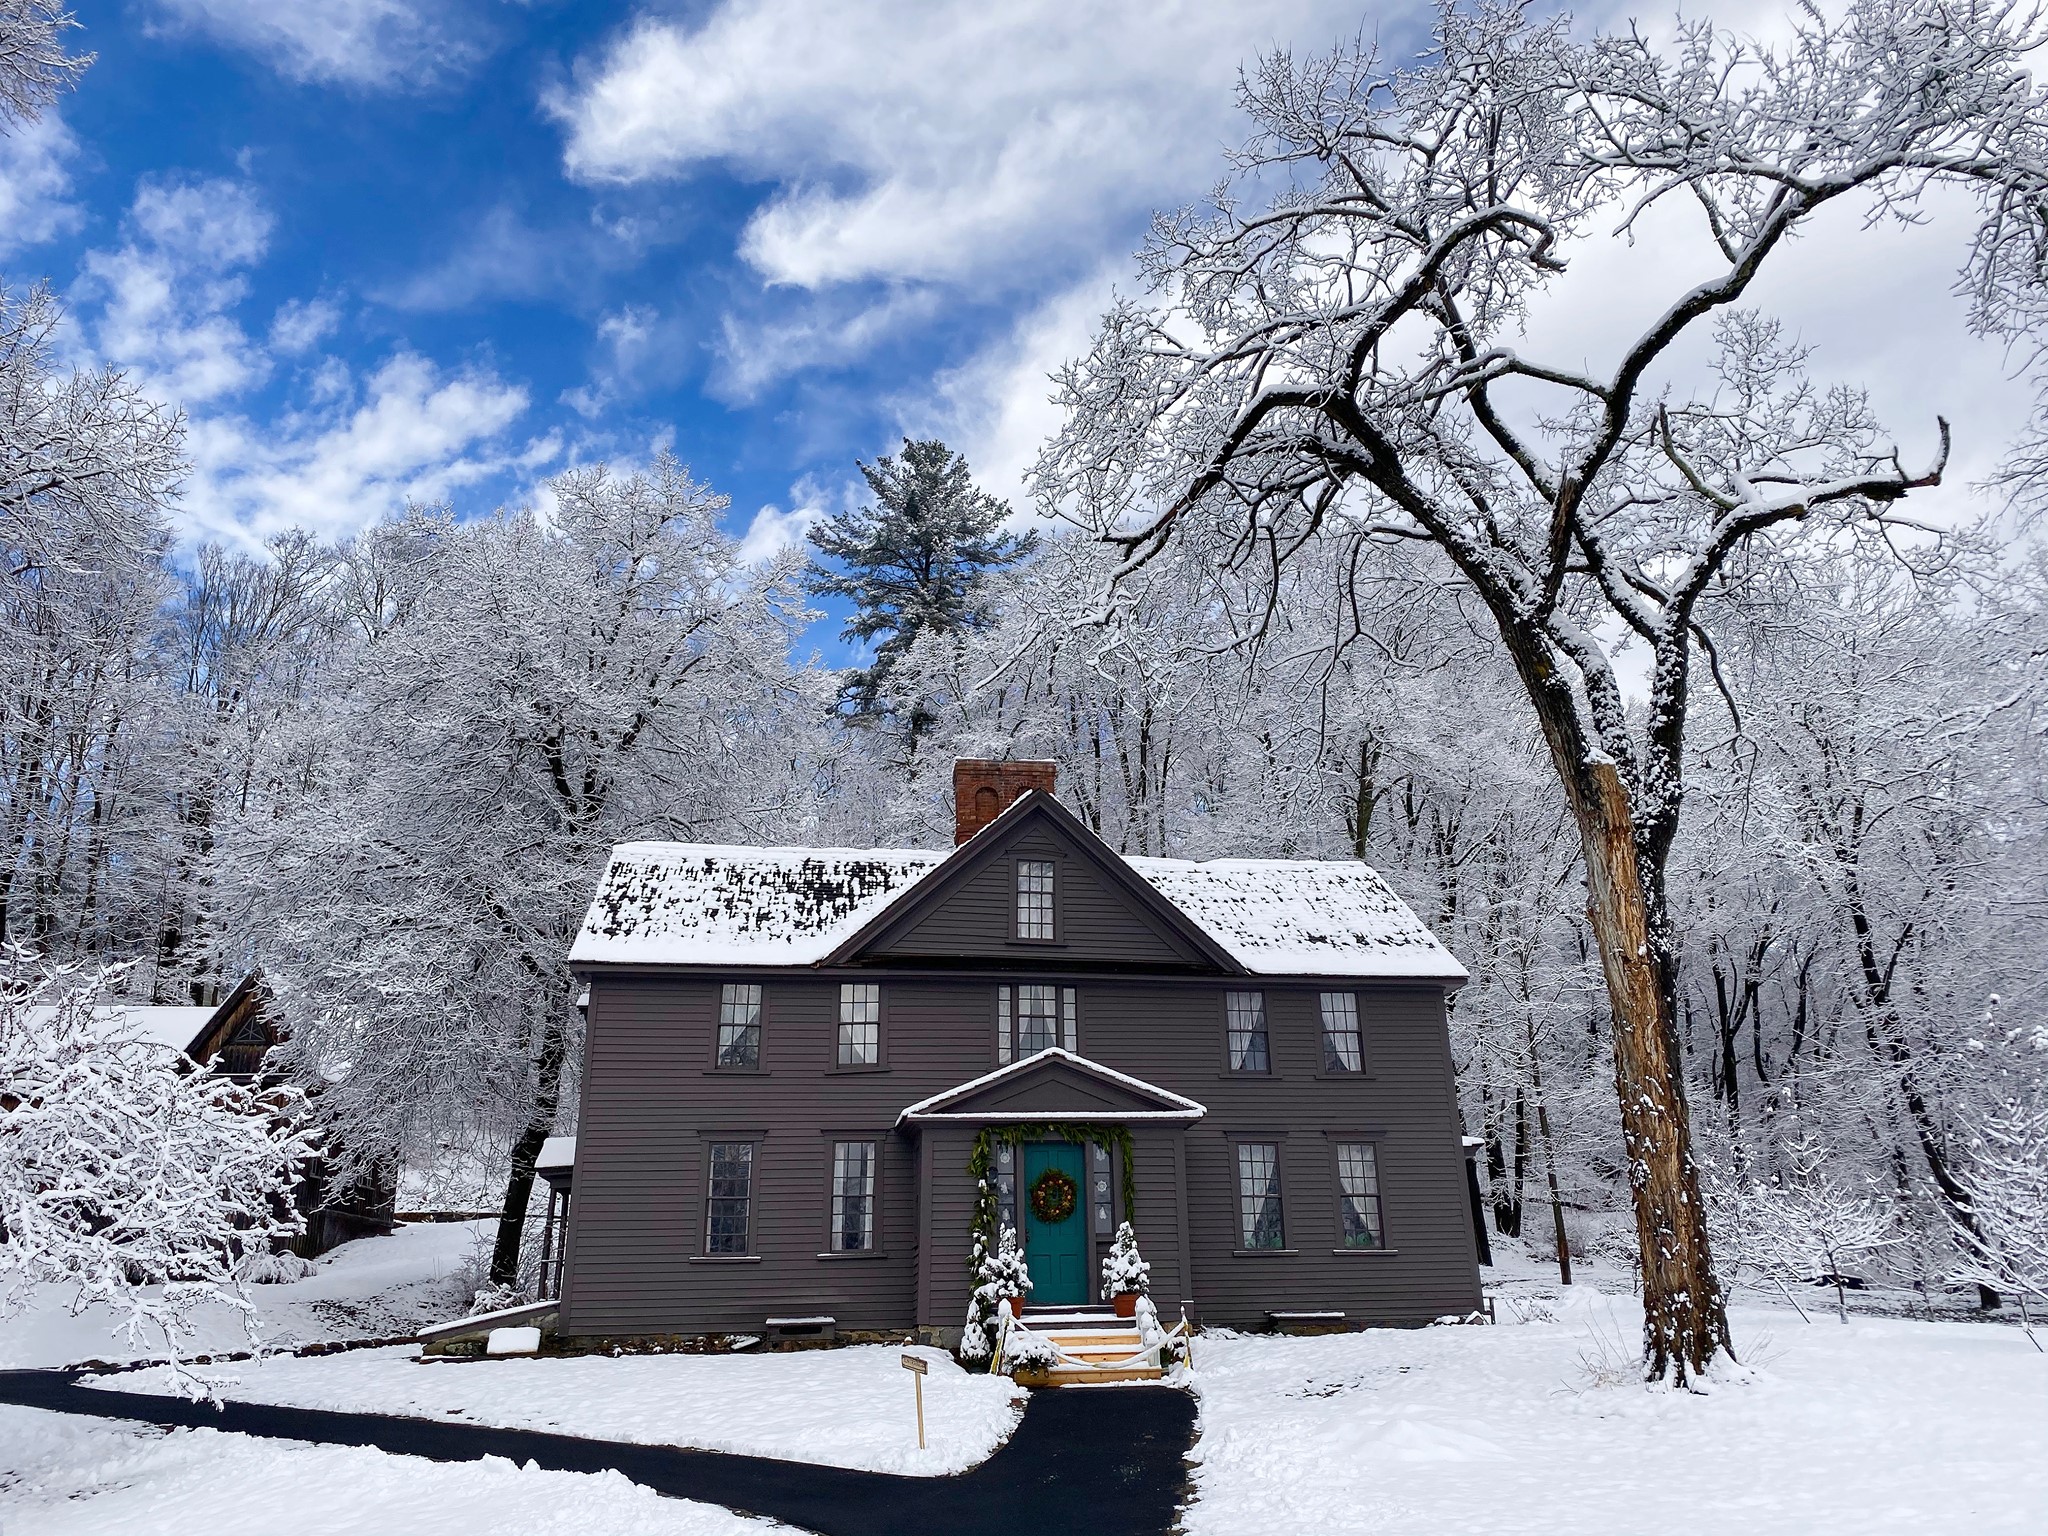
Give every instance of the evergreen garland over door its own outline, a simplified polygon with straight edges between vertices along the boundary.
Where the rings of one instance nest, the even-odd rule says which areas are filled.
[[[1059,1222],[1041,1221],[1028,1194],[1049,1171],[1064,1174],[1078,1188],[1085,1188],[1085,1164],[1081,1147],[1068,1143],[1032,1143],[1024,1146],[1020,1195],[1020,1215],[1023,1221],[1026,1257],[1034,1285],[1027,1305],[1080,1305],[1088,1300],[1087,1271],[1087,1223],[1083,1207],[1075,1207]]]

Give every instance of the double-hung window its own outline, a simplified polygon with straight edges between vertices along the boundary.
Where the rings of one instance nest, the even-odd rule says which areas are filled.
[[[1076,988],[1044,984],[1023,984],[1015,986],[1004,985],[997,988],[998,1064],[1021,1060],[1058,1045],[1071,1052],[1078,1052],[1077,1007]]]
[[[1054,863],[1049,860],[1022,859],[1016,863],[1016,937],[1021,940],[1053,941],[1056,937],[1054,906]]]
[[[880,985],[875,983],[846,983],[841,986],[836,1062],[841,1067],[876,1066],[880,1061]]]
[[[875,1242],[876,1143],[869,1141],[834,1141],[833,1146],[830,1247],[833,1252],[862,1252],[872,1250]]]
[[[1323,992],[1321,996],[1323,1070],[1327,1073],[1356,1073],[1362,1071],[1363,1055],[1356,994],[1349,992]]]
[[[1268,1073],[1271,1069],[1268,1035],[1263,993],[1257,992],[1228,992],[1226,996],[1228,1061],[1231,1072],[1250,1073]]]
[[[751,1142],[712,1142],[709,1149],[705,1253],[712,1255],[744,1255],[750,1252],[751,1199],[755,1149]]]
[[[1237,1154],[1241,1241],[1243,1250],[1272,1250],[1285,1248],[1278,1144],[1270,1142],[1242,1142],[1237,1145]]]
[[[1369,1142],[1345,1142],[1336,1145],[1340,1208],[1340,1241],[1344,1248],[1375,1249],[1384,1247],[1384,1240],[1375,1145]]]
[[[722,988],[718,1032],[716,1065],[722,1069],[757,1070],[760,1066],[762,986],[758,984],[727,984]]]

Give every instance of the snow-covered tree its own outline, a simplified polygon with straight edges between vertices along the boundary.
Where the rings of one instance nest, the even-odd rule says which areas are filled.
[[[1101,1270],[1101,1293],[1104,1300],[1111,1300],[1122,1294],[1144,1295],[1149,1292],[1150,1265],[1141,1256],[1131,1224],[1127,1221],[1119,1224],[1109,1253],[1104,1259]]]
[[[1961,1180],[1974,1221],[1960,1240],[1962,1279],[2021,1296],[2023,1304],[2048,1305],[2048,1030],[2037,1026],[2009,1031],[2002,1040],[1978,1043],[1979,1049],[2003,1057],[1988,1086],[1987,1102],[1963,1115],[1968,1161]]]
[[[1840,1318],[1846,1325],[1846,1265],[1881,1253],[1900,1241],[1897,1206],[1866,1182],[1839,1174],[1832,1165],[1832,1150],[1817,1137],[1806,1132],[1784,1147],[1785,1166],[1766,1175],[1753,1170],[1749,1176],[1713,1185],[1714,1207],[1734,1259],[1779,1282],[1833,1284]]]
[[[217,1302],[254,1318],[243,1288],[243,1266],[299,1230],[291,1196],[301,1162],[314,1150],[297,1125],[298,1097],[286,1088],[253,1089],[198,1071],[171,1047],[125,1035],[93,1012],[92,999],[115,975],[42,970],[17,946],[0,953],[0,1319],[23,1308],[38,1285],[60,1286],[72,1306],[105,1305],[120,1315],[129,1340],[137,1349],[163,1348],[175,1360],[190,1337],[194,1310]]]
[[[0,129],[21,121],[32,121],[65,90],[71,89],[94,56],[69,54],[64,49],[65,34],[79,27],[74,16],[55,0],[0,0]]]
[[[285,738],[267,768],[274,784],[239,821],[231,852],[236,934],[268,964],[294,1028],[290,1050],[304,1081],[322,1083],[322,1110],[348,1119],[352,1154],[432,1165],[453,1142],[507,1168],[493,1282],[516,1283],[534,1159],[554,1127],[580,1034],[567,953],[611,844],[634,837],[749,836],[785,797],[755,791],[784,772],[776,730],[793,627],[802,621],[793,560],[750,570],[718,518],[726,505],[665,454],[647,473],[617,478],[598,466],[558,478],[547,518],[525,511],[469,522],[417,513],[346,550],[335,588],[360,639],[338,675],[319,731]]]
[[[1367,50],[1264,60],[1242,91],[1257,134],[1235,162],[1240,181],[1210,208],[1161,217],[1142,258],[1162,301],[1118,305],[1087,355],[1060,376],[1067,421],[1036,467],[1037,492],[1120,549],[1125,576],[1178,540],[1225,569],[1272,570],[1312,543],[1418,542],[1487,616],[1535,714],[1576,826],[1613,1021],[1614,1067],[1641,1253],[1647,1372],[1684,1379],[1730,1345],[1692,1156],[1666,877],[1684,800],[1696,659],[1708,657],[1716,605],[1780,558],[1802,533],[1882,548],[1901,499],[1941,479],[1949,427],[1924,424],[1929,445],[1907,469],[1854,391],[1814,386],[1775,322],[1741,309],[1776,254],[1822,211],[1844,201],[1907,220],[1935,185],[1978,199],[1982,219],[1962,258],[1974,325],[1990,334],[2029,334],[2042,298],[2032,208],[2048,191],[2048,102],[2027,71],[2039,39],[2028,13],[1972,0],[1855,0],[1840,16],[1795,12],[1782,45],[1755,43],[1691,22],[1667,50],[1636,30],[1579,40],[1568,19],[1492,0],[1440,9],[1434,48],[1416,65],[1389,65]],[[1516,344],[1581,238],[1628,229],[1652,203],[1686,203],[1705,277],[1643,247],[1642,283],[1671,285],[1669,303],[1606,369],[1525,355]],[[1697,390],[1671,377],[1672,349],[1705,327],[1714,330],[1716,367]],[[1615,664],[1624,641],[1648,661],[1648,708],[1631,711]]]
[[[999,1315],[1011,1299],[1026,1296],[1033,1288],[1028,1265],[1014,1229],[1004,1226],[992,1251],[982,1238],[977,1238],[971,1260],[972,1287],[960,1350],[965,1359],[986,1359],[992,1351],[999,1333]]]
[[[807,582],[812,593],[846,599],[854,605],[842,637],[875,645],[872,661],[849,678],[841,703],[861,720],[899,714],[913,747],[925,726],[920,702],[892,697],[892,675],[899,658],[923,636],[952,634],[985,622],[980,592],[982,574],[1014,563],[1032,553],[1034,536],[1002,531],[1011,508],[975,485],[965,459],[938,440],[905,440],[901,453],[858,466],[874,499],[870,505],[846,508],[812,528],[809,541],[834,567],[813,567]]]

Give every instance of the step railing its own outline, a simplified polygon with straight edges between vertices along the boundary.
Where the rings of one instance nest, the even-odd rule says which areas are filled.
[[[1166,1348],[1177,1338],[1186,1339],[1191,1327],[1183,1309],[1182,1320],[1171,1330],[1137,1352],[1121,1360],[1107,1361],[1084,1359],[1066,1350],[1048,1333],[1036,1332],[1006,1310],[1001,1315],[1001,1325],[991,1360],[990,1373],[999,1373],[1012,1331],[1021,1332],[1043,1340],[1054,1352],[1058,1362],[1054,1367],[1094,1371],[1110,1371],[1134,1368],[1163,1368]],[[1188,1351],[1188,1365],[1192,1367],[1191,1346]]]

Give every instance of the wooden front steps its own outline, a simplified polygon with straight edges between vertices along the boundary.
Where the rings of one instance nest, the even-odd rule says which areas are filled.
[[[1057,1344],[1066,1354],[1086,1364],[1061,1364],[1045,1370],[1019,1369],[1015,1380],[1028,1387],[1049,1387],[1157,1380],[1164,1375],[1157,1349],[1146,1351],[1135,1323],[1098,1308],[1027,1308],[1022,1319],[1024,1326]],[[1138,1363],[1128,1363],[1133,1356],[1142,1356]]]

